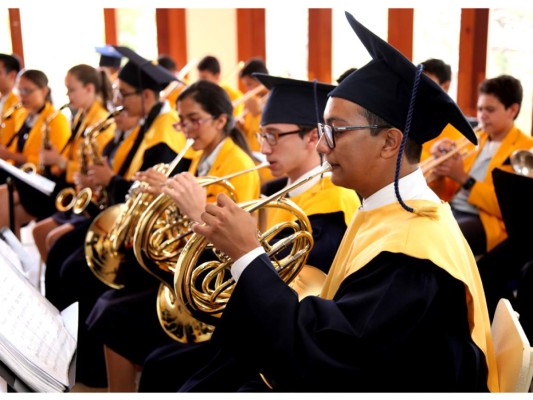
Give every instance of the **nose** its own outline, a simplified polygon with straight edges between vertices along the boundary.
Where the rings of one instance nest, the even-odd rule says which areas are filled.
[[[332,149],[330,149],[326,142],[325,135],[322,135],[318,141],[316,145],[316,149],[318,153],[323,154],[328,154],[330,153]]]
[[[262,140],[260,145],[261,145],[260,149],[261,153],[266,154],[271,154],[272,152],[272,148],[268,143],[266,140]]]

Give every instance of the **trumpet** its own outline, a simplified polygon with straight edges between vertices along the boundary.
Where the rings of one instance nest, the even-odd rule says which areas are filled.
[[[514,171],[519,175],[528,177],[533,178],[533,148],[529,150],[517,150],[513,152],[510,158],[510,161]]]
[[[476,146],[468,151],[465,151],[467,147],[472,144],[466,137],[462,137],[454,143],[453,149],[449,151],[445,154],[439,157],[430,157],[424,161],[419,164],[419,168],[420,167],[428,183],[432,181],[437,178],[433,173],[433,169],[444,162],[456,155],[460,154],[463,159],[472,154],[477,148]]]
[[[142,193],[139,189],[147,184],[137,181],[131,187],[124,203],[117,204],[107,208],[96,216],[90,226],[85,239],[85,253],[88,266],[98,279],[112,288],[120,289],[125,286],[125,275],[120,267],[127,251],[131,249],[136,226],[140,215],[153,200],[154,196],[149,193]],[[152,168],[164,173],[168,176],[174,169],[194,142],[192,139],[188,139],[184,148],[170,164],[158,164]]]
[[[235,283],[230,274],[229,270],[234,261],[212,246],[203,235],[193,234],[179,255],[174,276],[174,284],[175,300],[174,309],[179,311],[181,320],[188,322],[193,321],[194,325],[185,327],[184,331],[189,332],[200,323],[214,326],[222,314],[234,288]],[[331,166],[327,163],[320,171],[299,181],[264,199],[256,200],[238,204],[250,214],[264,208],[280,208],[289,212],[294,216],[294,221],[289,221],[278,223],[259,235],[259,239],[274,267],[284,282],[289,283],[296,277],[305,263],[314,243],[310,221],[300,207],[284,196],[289,192],[314,178],[331,170]],[[206,250],[210,251],[218,259],[199,263],[200,258]],[[293,233],[278,240],[278,234],[290,229]],[[290,253],[285,254],[288,248]]]

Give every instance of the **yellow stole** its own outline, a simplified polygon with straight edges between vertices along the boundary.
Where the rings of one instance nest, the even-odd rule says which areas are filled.
[[[224,139],[221,147],[213,164],[207,174],[209,176],[223,177],[229,174],[251,168],[255,166],[254,161],[237,145],[229,137]],[[259,198],[260,188],[260,179],[257,171],[253,171],[230,179],[229,181],[234,187],[238,197],[237,201],[240,202]],[[217,193],[226,192],[220,185],[213,184],[207,187],[207,193],[208,201],[215,201]],[[193,158],[189,169],[189,173],[196,174],[199,163],[202,157],[203,151],[198,151]]]
[[[471,337],[476,344],[485,354],[489,373],[487,380],[489,391],[498,392],[498,376],[484,292],[475,260],[452,214],[448,203],[437,205],[436,218],[421,217],[405,211],[397,202],[373,210],[357,212],[342,241],[321,293],[321,298],[332,299],[345,278],[362,268],[378,255],[383,252],[401,253],[419,259],[427,259],[446,271],[455,278],[464,283],[466,290],[466,299]],[[437,203],[423,200],[412,200],[405,203],[414,208],[423,208]]]
[[[307,216],[318,214],[327,214],[342,211],[344,215],[346,226],[349,225],[357,208],[360,206],[360,201],[356,193],[352,190],[337,186],[332,183],[330,175],[326,175],[310,188],[304,192],[290,198],[290,200],[297,204]],[[290,221],[295,219],[293,215],[287,211],[276,208],[266,210],[267,214],[267,228],[277,223],[286,221]]]
[[[119,172],[123,164],[133,145],[138,134],[140,129],[140,125],[137,125],[127,138],[124,139],[119,145],[114,156],[112,168],[115,173]],[[130,179],[136,171],[131,171],[130,173],[131,168],[127,172],[124,177],[126,179]]]

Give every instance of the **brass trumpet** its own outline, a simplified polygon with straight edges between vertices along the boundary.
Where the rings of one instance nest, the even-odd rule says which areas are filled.
[[[517,150],[513,152],[510,158],[510,161],[514,171],[519,175],[528,177],[533,178],[533,148],[529,150]]]
[[[182,312],[185,321],[192,319],[210,325],[214,325],[223,312],[233,290],[235,283],[231,277],[229,270],[234,261],[212,246],[203,235],[193,234],[179,255],[174,276],[174,289],[176,297],[175,308]],[[286,188],[264,199],[251,201],[239,204],[242,208],[250,213],[257,211],[262,208],[281,208],[292,213],[294,217],[294,221],[283,222],[271,227],[259,236],[259,240],[280,276],[286,283],[290,283],[298,274],[305,263],[308,255],[313,246],[312,228],[307,216],[296,204],[283,196],[287,193],[316,177],[331,170],[331,166],[327,165],[317,173],[300,180]],[[206,250],[211,251],[216,260],[199,263],[200,257],[205,255]],[[293,233],[280,239],[276,236],[287,229],[291,230]]]
[[[460,154],[463,159],[470,155],[474,151],[477,149],[477,146],[467,151],[466,148],[470,145],[474,146],[466,137],[462,137],[454,143],[454,148],[443,155],[439,157],[430,157],[423,161],[419,165],[428,183],[437,178],[433,173],[433,169],[457,154]]]
[[[125,252],[131,249],[136,226],[139,218],[142,213],[155,198],[152,194],[140,192],[139,188],[147,185],[138,181],[131,186],[125,202],[107,208],[96,216],[90,226],[85,239],[85,254],[88,265],[97,278],[110,287],[117,289],[123,288],[125,284],[125,274],[120,268],[125,256]],[[164,173],[168,176],[174,169],[194,142],[192,139],[188,139],[184,148],[170,164],[158,164],[152,168]]]

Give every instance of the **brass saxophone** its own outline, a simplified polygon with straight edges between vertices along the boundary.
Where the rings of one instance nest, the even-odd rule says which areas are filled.
[[[61,113],[63,109],[67,108],[71,103],[66,103],[59,108],[54,111],[45,119],[43,124],[41,128],[42,142],[42,149],[51,149],[50,134],[50,123]],[[26,172],[38,173],[42,175],[44,174],[48,168],[45,167],[41,159],[39,162],[38,167],[31,163],[26,163],[21,166],[21,169]]]

